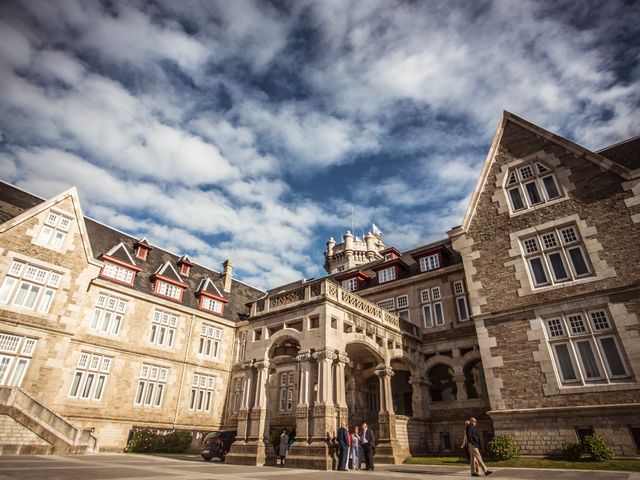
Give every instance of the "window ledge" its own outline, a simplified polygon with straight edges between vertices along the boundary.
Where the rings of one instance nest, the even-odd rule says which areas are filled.
[[[626,381],[618,381],[614,383],[604,384],[595,384],[575,386],[563,385],[558,386],[556,390],[552,392],[545,391],[545,396],[564,395],[569,395],[579,393],[593,393],[617,391],[632,390],[636,390],[638,387],[638,383],[631,378]]]
[[[513,218],[525,214],[530,213],[543,208],[560,203],[569,199],[569,197],[565,195],[565,196],[546,202],[540,204],[535,206],[520,210],[516,212],[512,212],[510,207],[508,211],[509,215],[509,218]]]

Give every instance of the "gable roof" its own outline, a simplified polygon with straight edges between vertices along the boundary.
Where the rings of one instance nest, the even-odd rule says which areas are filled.
[[[107,256],[121,261],[136,266],[136,264],[131,256],[122,242],[120,242],[107,252],[104,254]]]
[[[212,280],[208,277],[205,277],[200,283],[197,289],[197,292],[205,292],[219,297],[224,298],[223,294],[221,292]]]
[[[631,170],[640,169],[640,136],[636,136],[605,148],[596,152],[600,155],[610,159],[617,163],[626,167]]]
[[[507,124],[511,122],[531,132],[536,135],[560,146],[567,150],[592,162],[602,168],[615,173],[627,181],[633,178],[629,168],[597,153],[589,150],[565,138],[548,131],[509,112],[504,111],[486,157],[461,225],[451,230],[450,235],[467,229],[475,213],[476,208],[488,177],[490,169],[500,144]]]
[[[90,258],[95,265],[100,265],[96,258],[121,243],[129,254],[135,251],[136,238],[99,222],[88,217],[84,217],[84,222],[79,222],[86,231],[86,237],[91,251],[96,253]],[[0,219],[13,220],[33,207],[48,204],[45,200],[10,184],[0,181]],[[244,320],[249,314],[248,303],[260,297],[264,296],[265,292],[233,278],[231,292],[226,296],[229,300],[224,310],[223,318],[232,321]],[[134,284],[130,288],[144,294],[152,295],[151,278],[158,269],[167,262],[176,266],[180,256],[172,253],[154,245],[148,256],[147,261],[142,262],[137,266],[140,270],[135,277]],[[194,262],[189,278],[181,280],[188,286],[183,297],[182,306],[199,310],[198,301],[195,295],[198,286],[204,278],[211,278],[213,282],[218,284],[221,290],[224,281],[221,273],[198,264]],[[106,282],[110,280],[103,278]]]

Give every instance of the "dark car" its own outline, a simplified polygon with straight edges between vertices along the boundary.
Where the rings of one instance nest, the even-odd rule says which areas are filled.
[[[201,450],[201,455],[205,461],[210,461],[214,456],[224,462],[226,456],[236,438],[236,431],[219,431],[210,433],[203,439]]]

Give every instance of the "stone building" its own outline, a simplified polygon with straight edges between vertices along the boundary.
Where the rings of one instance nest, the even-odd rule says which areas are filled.
[[[637,455],[640,448],[640,319],[640,137],[594,153],[505,111],[462,224],[448,232],[448,237],[401,253],[370,233],[361,240],[346,231],[341,244],[330,238],[325,254],[326,277],[277,287],[265,292],[233,279],[231,261],[219,273],[82,216],[75,189],[46,201],[6,184],[0,187],[0,398],[0,433],[3,451],[54,451],[121,450],[131,430],[148,426],[160,430],[183,429],[200,432],[225,428],[238,430],[238,438],[227,458],[232,463],[261,464],[273,460],[269,434],[284,427],[297,429],[289,463],[305,467],[332,468],[330,441],[341,421],[371,424],[379,439],[377,461],[400,462],[410,454],[454,452],[462,439],[464,419],[476,415],[485,442],[495,434],[512,434],[525,454],[552,454],[594,430],[602,434],[618,455]]]

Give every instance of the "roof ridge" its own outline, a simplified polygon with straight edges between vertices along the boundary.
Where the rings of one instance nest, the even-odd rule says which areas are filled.
[[[640,139],[640,135],[636,135],[625,140],[623,140],[614,144],[610,145],[599,150],[594,150],[594,152],[600,154],[605,151],[617,147],[626,143]]]

